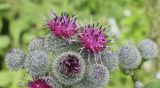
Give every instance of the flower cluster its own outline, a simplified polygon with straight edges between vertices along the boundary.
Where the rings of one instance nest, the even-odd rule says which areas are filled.
[[[152,59],[156,57],[158,53],[158,49],[156,43],[149,39],[145,39],[143,40],[138,44],[140,45],[135,46],[134,44],[130,42],[121,46],[118,52],[118,55],[120,67],[124,74],[131,76],[133,83],[134,88],[143,88],[143,85],[141,81],[139,80],[138,75],[138,71],[141,70],[143,63],[148,60]]]
[[[46,25],[50,31],[46,36],[33,38],[29,44],[27,53],[24,53],[24,51],[18,48],[15,48],[9,51],[6,56],[6,62],[9,68],[12,70],[24,69],[33,79],[26,84],[28,88],[103,88],[109,81],[109,74],[117,68],[118,68],[120,62],[120,66],[125,69],[130,69],[138,67],[141,61],[141,57],[148,58],[153,58],[157,55],[157,50],[153,50],[147,45],[154,47],[154,49],[157,49],[156,44],[149,40],[145,40],[141,42],[138,48],[131,44],[127,44],[121,47],[118,54],[109,50],[108,45],[111,41],[108,32],[105,27],[99,25],[99,23],[93,24],[89,24],[85,26],[80,26],[76,20],[78,16],[74,15],[70,16],[66,12],[62,12],[61,16],[51,12],[48,18],[46,16]]]
[[[148,39],[146,39],[142,40],[139,44],[140,45],[135,46],[132,42],[131,44],[130,42],[121,46],[118,53],[119,63],[120,61],[120,67],[126,70],[128,70],[137,69],[144,61],[155,58],[157,56],[158,50],[156,43],[155,44],[152,40]]]

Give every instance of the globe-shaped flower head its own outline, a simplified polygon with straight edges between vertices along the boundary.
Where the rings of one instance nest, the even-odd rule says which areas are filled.
[[[144,59],[152,59],[156,57],[158,53],[158,48],[156,44],[156,43],[149,39],[145,39],[141,41],[138,47],[139,50],[141,54]]]
[[[43,50],[44,48],[44,38],[42,37],[37,37],[33,38],[30,42],[28,47],[30,51],[35,50]]]
[[[30,75],[34,77],[37,76],[45,74],[48,70],[49,66],[49,58],[47,53],[41,50],[33,50],[35,51],[30,51],[28,55],[26,57],[25,65],[25,69]]]
[[[83,28],[82,27],[82,32],[80,34],[80,40],[82,44],[86,51],[88,51],[90,53],[97,53],[104,50],[106,46],[107,42],[106,36],[102,29],[101,30],[101,26],[100,28],[88,25],[87,27]]]
[[[85,67],[83,59],[76,53],[72,52],[66,52],[62,54],[63,55],[58,56],[55,62],[54,61],[53,71],[55,76],[55,78],[56,76],[60,83],[61,82],[63,84],[70,85],[76,83],[82,79],[84,74]]]
[[[87,79],[92,85],[103,86],[108,83],[109,79],[109,72],[107,68],[103,65],[99,64],[93,64],[89,66],[87,70]]]
[[[140,53],[136,47],[136,46],[131,43],[127,43],[127,44],[122,45],[119,50],[119,63],[121,68],[125,69],[129,70],[127,69],[132,69],[136,68],[140,65],[142,58],[140,54]]]
[[[17,71],[18,70],[24,66],[25,55],[23,51],[22,50],[18,48],[13,48],[15,49],[11,49],[6,55],[5,60],[7,64],[7,65],[9,68],[9,69]]]
[[[119,64],[118,55],[114,52],[109,51],[105,50],[102,54],[102,60],[104,65],[107,66],[108,70],[111,72],[115,70],[117,67],[118,69]]]
[[[66,12],[62,12],[61,16],[58,16],[54,14],[56,13],[51,13],[51,17],[53,17],[49,20],[48,21],[47,26],[49,27],[53,35],[57,36],[55,37],[64,38],[69,38],[69,37],[74,35],[77,31],[76,19],[78,19],[74,16],[76,15],[74,15],[70,18],[68,14]]]

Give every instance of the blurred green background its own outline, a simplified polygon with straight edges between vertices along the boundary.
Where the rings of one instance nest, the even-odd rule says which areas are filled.
[[[125,42],[127,39],[137,44],[141,40],[145,38],[149,38],[157,42],[159,48],[160,46],[160,0],[0,0],[0,88],[21,88],[24,83],[28,79],[24,71],[12,72],[8,70],[4,62],[4,58],[7,51],[11,48],[15,47],[19,47],[27,50],[27,46],[29,42],[33,37],[38,36],[42,36],[46,34],[49,30],[43,29],[43,16],[47,16],[48,13],[55,10],[58,15],[63,11],[66,11],[71,14],[75,13],[79,16],[78,21],[86,25],[85,18],[89,23],[92,17],[93,22],[97,22],[99,19],[101,24],[105,25],[109,24],[113,34],[116,34],[118,38],[117,42],[112,43],[114,45],[113,49],[118,49],[118,46]],[[156,58],[152,61],[149,61],[144,64],[143,69],[140,73],[140,80],[145,84],[153,81],[155,85],[160,83],[155,80],[160,79],[160,58]],[[132,88],[133,85],[130,77],[122,74],[121,70],[116,70],[118,71],[112,72],[110,77],[110,81],[106,88]],[[153,88],[153,87],[145,87],[148,88]],[[159,86],[154,88],[160,88]],[[156,57],[160,56],[160,53],[159,55]]]

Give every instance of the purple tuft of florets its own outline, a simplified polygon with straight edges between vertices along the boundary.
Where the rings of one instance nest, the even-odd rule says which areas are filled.
[[[69,51],[71,52],[65,52],[60,54],[55,60],[53,64],[53,66],[52,70],[54,75],[60,83],[67,85],[71,85],[76,83],[82,80],[83,77],[85,72],[85,64],[83,59],[79,53],[73,52]]]
[[[51,31],[53,35],[57,36],[55,37],[64,38],[70,38],[68,37],[75,35],[73,34],[77,33],[77,29],[78,29],[75,21],[76,21],[77,18],[73,15],[72,18],[69,17],[67,13],[64,12],[63,14],[63,11],[61,16],[56,16],[58,15],[52,14],[55,15],[51,17],[53,18],[49,20],[48,23],[49,24],[47,24]]]
[[[30,81],[28,84],[28,88],[53,88],[43,79],[35,79],[37,80]]]
[[[97,53],[104,50],[106,46],[107,41],[106,36],[103,31],[103,30],[100,29],[102,28],[97,28],[90,26],[89,26],[85,28],[84,29],[80,34],[80,40],[83,46],[88,52],[93,53]]]
[[[59,64],[61,64],[63,68],[62,67],[64,74],[71,75],[75,74],[79,74],[81,70],[81,64],[79,60],[76,56],[70,55],[63,57],[65,58],[62,63]]]

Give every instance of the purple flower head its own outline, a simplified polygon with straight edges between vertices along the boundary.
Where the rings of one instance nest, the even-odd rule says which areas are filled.
[[[81,70],[81,64],[78,57],[77,56],[68,54],[68,55],[63,57],[64,59],[60,64],[62,68],[63,69],[61,69],[64,74],[68,75],[72,75],[79,74]]]
[[[58,16],[54,14],[52,14],[52,18],[48,21],[48,24],[47,24],[54,36],[55,34],[56,37],[63,38],[70,38],[68,37],[75,35],[73,34],[77,33],[77,29],[78,29],[75,20],[76,22],[76,18],[77,19],[74,15],[70,18],[68,14],[65,12],[63,14],[63,11],[61,16]]]
[[[54,75],[60,83],[67,85],[71,85],[76,83],[82,80],[83,77],[85,72],[85,64],[83,59],[78,53],[74,52],[65,52],[63,53],[56,58],[53,64],[53,68],[52,70],[54,74]]]
[[[93,53],[97,53],[104,50],[106,46],[107,41],[106,36],[103,31],[102,29],[101,31],[101,27],[99,28],[97,28],[93,26],[88,25],[90,26],[84,28],[84,29],[80,34],[80,40],[83,46],[88,52]]]
[[[35,79],[37,80],[30,81],[28,84],[28,88],[53,88],[43,79]]]

